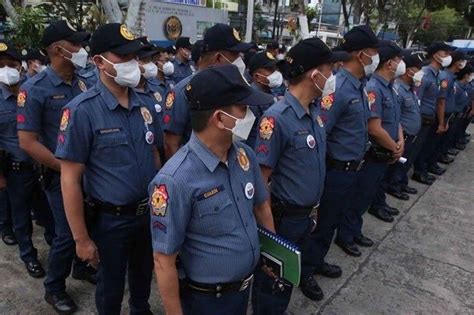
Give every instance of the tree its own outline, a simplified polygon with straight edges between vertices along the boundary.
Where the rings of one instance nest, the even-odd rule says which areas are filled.
[[[459,12],[452,8],[444,7],[443,9],[432,12],[431,26],[426,30],[421,30],[417,33],[416,38],[421,42],[426,45],[428,45],[434,41],[446,41],[453,38],[463,38],[468,28],[467,24]]]
[[[40,42],[44,28],[46,14],[42,8],[30,8],[18,8],[17,10],[18,18],[14,24],[10,26],[8,33],[6,34],[10,41],[14,43],[14,45],[20,49],[27,48],[41,48]]]

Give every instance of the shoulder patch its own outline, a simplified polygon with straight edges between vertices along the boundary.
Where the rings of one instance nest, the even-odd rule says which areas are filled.
[[[167,96],[165,104],[166,108],[167,109],[171,109],[174,103],[175,97],[175,93],[174,91],[170,91]]]
[[[26,100],[27,96],[27,92],[25,90],[21,90],[18,95],[17,98],[17,106],[20,107],[24,107]]]
[[[274,117],[263,117],[260,123],[259,129],[259,133],[260,137],[264,140],[270,140],[272,136],[274,128],[275,128],[275,121]]]
[[[371,91],[367,93],[367,96],[370,110],[372,111],[376,110],[375,109],[376,93],[372,91]]]
[[[163,185],[155,186],[151,199],[151,203],[153,214],[153,215],[158,216],[165,216],[166,214],[168,203],[169,196],[166,187],[166,185],[162,184]]]
[[[330,93],[332,94],[326,96],[321,99],[321,108],[324,110],[328,110],[332,107],[334,100],[334,93]]]
[[[71,113],[69,108],[65,108],[67,109],[64,109],[62,115],[60,123],[60,131],[64,132],[67,128],[69,123]]]
[[[448,84],[448,80],[444,79],[445,80],[442,80],[440,84],[441,88],[445,89],[446,87],[447,89]]]

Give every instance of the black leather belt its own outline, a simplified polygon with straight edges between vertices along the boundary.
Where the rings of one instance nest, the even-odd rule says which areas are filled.
[[[423,115],[421,115],[422,119],[422,125],[430,125],[434,123],[435,122],[435,118],[431,116],[421,114]]]
[[[34,164],[30,162],[17,162],[9,160],[7,163],[7,170],[10,171],[18,172],[19,171],[34,171]]]
[[[272,210],[273,215],[280,218],[285,217],[306,217],[310,215],[312,211],[317,211],[319,208],[319,202],[312,206],[302,206],[290,204],[283,201],[276,197],[272,194],[271,196]]]
[[[364,159],[357,161],[342,161],[334,159],[333,159],[329,157],[326,160],[326,164],[328,168],[340,171],[359,171],[362,167],[365,162],[365,160]]]
[[[149,213],[148,198],[146,198],[137,203],[126,205],[119,206],[113,205],[109,203],[105,203],[97,200],[93,200],[89,201],[89,205],[95,210],[99,212],[101,211],[118,216],[124,215],[131,216],[140,216]]]
[[[187,288],[197,292],[211,294],[216,296],[216,298],[220,298],[223,293],[230,292],[240,292],[244,291],[249,288],[253,278],[253,273],[247,277],[239,281],[234,282],[230,283],[206,284],[193,281],[189,279],[184,279],[180,281],[181,285]]]

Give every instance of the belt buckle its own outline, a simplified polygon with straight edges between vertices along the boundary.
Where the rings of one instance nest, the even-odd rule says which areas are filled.
[[[249,286],[253,278],[253,274],[251,275],[247,278],[248,279],[243,280],[241,285],[239,289],[239,292],[246,290]]]

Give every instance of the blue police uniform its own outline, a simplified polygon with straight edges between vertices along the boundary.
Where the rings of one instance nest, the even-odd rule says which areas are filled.
[[[368,105],[367,96],[364,86],[364,79],[358,79],[345,69],[341,68],[336,75],[336,93],[322,98],[320,104],[323,117],[325,121],[325,129],[327,136],[327,170],[325,183],[321,201],[321,205],[319,223],[311,238],[317,250],[312,256],[314,260],[316,269],[320,268],[324,262],[324,258],[329,250],[336,227],[338,227],[337,239],[346,243],[350,235],[350,228],[342,224],[342,219],[346,216],[352,217],[354,215],[348,213],[358,176],[359,171],[364,162],[364,157],[368,148],[367,124],[370,113]]]
[[[290,241],[300,246],[302,254],[302,279],[312,276],[313,270],[311,243],[306,239],[312,226],[311,220],[308,213],[300,215],[291,214],[298,209],[310,209],[319,204],[326,171],[325,161],[326,153],[326,138],[323,122],[319,114],[319,110],[314,106],[309,107],[308,114],[300,103],[288,90],[283,99],[274,104],[265,112],[260,121],[259,132],[255,146],[258,163],[262,166],[268,167],[272,169],[270,190],[272,194],[272,209],[276,223],[276,232]],[[262,272],[258,271],[255,276],[252,300],[255,314],[261,314],[268,312],[282,313],[287,308],[291,295],[292,287],[272,295],[272,280]],[[275,210],[282,205],[286,206],[280,214],[276,214]]]
[[[11,211],[11,217],[14,234],[18,242],[20,257],[25,263],[37,261],[37,252],[31,240],[32,229],[31,222],[31,197],[36,178],[33,166],[33,161],[25,152],[20,149],[18,139],[16,127],[16,115],[17,109],[16,96],[11,93],[5,85],[1,84],[0,89],[1,93],[0,98],[0,149],[7,151],[7,162],[4,176],[6,177],[7,185],[3,195],[4,199],[1,206],[3,215],[7,215],[9,210]]]
[[[474,99],[474,89],[471,84],[467,83],[463,83],[460,81],[455,81],[455,99],[456,105],[455,110],[458,114],[459,122],[454,134],[451,145],[454,146],[461,140],[464,138],[464,134],[467,126],[469,122],[466,112],[470,108],[472,100]]]
[[[224,284],[239,281],[249,276],[253,271],[259,260],[260,250],[253,208],[268,200],[267,186],[263,181],[254,152],[243,143],[234,143],[228,153],[228,162],[224,163],[206,147],[202,141],[193,133],[189,142],[180,149],[166,164],[148,186],[151,206],[151,229],[153,237],[153,251],[169,255],[179,253],[181,263],[187,280],[203,284]],[[215,295],[193,294],[184,290],[181,294],[181,303],[185,314],[245,314],[250,288],[241,291],[229,292]]]
[[[90,86],[95,84],[97,81],[99,77],[99,73],[97,67],[92,63],[88,63],[85,68],[80,69],[76,72],[78,77],[79,78],[87,82]]]
[[[401,110],[400,123],[404,132],[405,144],[403,156],[408,160],[403,164],[398,162],[390,166],[386,174],[385,179],[387,183],[387,189],[393,191],[401,193],[404,187],[408,187],[408,179],[407,172],[411,167],[422,146],[420,139],[425,139],[426,134],[422,135],[420,134],[422,123],[419,100],[414,92],[413,87],[399,79],[395,80],[394,87],[398,94],[398,100]],[[425,127],[424,132],[426,133],[427,129]]]
[[[424,74],[421,84],[416,91],[418,97],[420,101],[420,109],[422,116],[422,128],[420,132],[422,134],[426,134],[425,139],[420,139],[422,143],[422,147],[414,164],[414,173],[418,175],[426,175],[428,171],[430,161],[429,160],[436,148],[438,142],[436,136],[437,125],[436,114],[436,107],[439,91],[439,71],[430,65],[423,68]]]
[[[100,80],[94,87],[73,100],[63,109],[61,130],[58,139],[56,157],[85,165],[84,182],[84,192],[94,205],[97,216],[93,234],[98,246],[100,261],[96,294],[96,305],[100,314],[110,313],[119,314],[124,291],[125,275],[128,269],[129,286],[131,291],[130,307],[132,313],[142,313],[150,311],[148,302],[152,272],[152,264],[151,237],[149,229],[149,217],[147,211],[124,214],[120,212],[121,207],[131,207],[140,203],[147,197],[147,186],[157,172],[153,150],[158,138],[156,135],[160,130],[155,108],[142,101],[133,89],[129,89],[129,109],[123,108]],[[112,206],[115,212],[109,211]]]
[[[49,67],[26,82],[21,86],[17,101],[17,129],[21,131],[29,131],[38,133],[42,142],[51,152],[55,152],[61,118],[61,110],[72,99],[87,89],[87,83],[74,77],[70,85],[64,81]],[[75,246],[69,226],[65,215],[60,185],[60,173],[50,170],[45,180],[45,192],[54,218],[55,230],[56,234],[49,255],[48,275],[44,285],[46,290],[49,294],[58,294],[65,291],[65,280],[70,273],[75,251]],[[74,272],[85,272],[86,264],[77,260],[74,264]]]
[[[168,132],[182,136],[182,143],[185,144],[189,139],[191,134],[190,115],[189,108],[185,92],[185,88],[193,76],[190,76],[185,78],[175,85],[174,90],[169,91],[166,97],[163,115],[163,128],[164,132]]]
[[[387,162],[383,162],[373,159],[369,152],[366,164],[361,170],[358,177],[353,199],[351,201],[348,213],[343,219],[342,226],[351,231],[344,243],[353,243],[354,238],[362,237],[363,215],[370,206],[374,209],[383,210],[386,205],[384,192],[381,188],[382,180],[388,165]],[[396,94],[391,83],[376,73],[373,73],[366,86],[370,111],[370,119],[380,119],[382,128],[386,131],[395,142],[398,141],[398,133],[400,125],[400,109]]]
[[[173,62],[174,68],[174,72],[172,76],[171,75],[171,80],[172,80],[177,84],[184,79],[188,77],[194,73],[195,72],[193,62],[191,61],[186,62],[182,62],[179,58],[175,58],[172,62]]]

